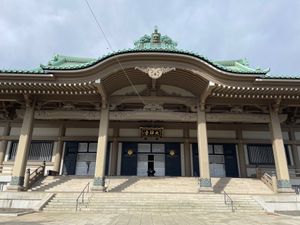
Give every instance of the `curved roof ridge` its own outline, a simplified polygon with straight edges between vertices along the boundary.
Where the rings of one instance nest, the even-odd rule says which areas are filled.
[[[237,62],[244,63],[243,59],[236,60],[218,61],[214,61],[204,56],[190,51],[175,49],[163,49],[159,48],[147,49],[139,49],[133,48],[135,49],[126,49],[113,52],[102,56],[97,59],[92,59],[89,61],[84,62],[73,65],[69,65],[65,66],[62,64],[59,66],[49,64],[47,65],[42,65],[43,70],[63,70],[82,69],[86,68],[95,64],[101,61],[110,57],[128,53],[139,52],[159,52],[184,54],[192,56],[200,59],[205,61],[215,67],[221,70],[226,72],[246,74],[260,74],[264,75],[269,71],[267,70],[258,70],[251,68],[248,69],[242,68],[235,66],[231,66],[223,65],[222,62]],[[73,58],[76,59],[76,57]]]

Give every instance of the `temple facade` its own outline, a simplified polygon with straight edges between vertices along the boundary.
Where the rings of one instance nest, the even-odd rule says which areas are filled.
[[[45,161],[47,172],[58,175],[94,176],[93,190],[100,191],[104,190],[106,176],[192,176],[199,177],[199,189],[208,191],[212,188],[211,177],[256,177],[258,170],[275,171],[279,193],[289,191],[292,184],[298,184],[297,177],[300,167],[300,77],[289,77],[271,76],[268,69],[251,68],[246,59],[222,61],[212,61],[201,55],[177,49],[177,44],[170,37],[161,35],[156,29],[151,35],[145,35],[134,43],[134,48],[111,53],[97,59],[55,55],[48,63],[33,70],[0,70],[0,173],[6,180],[8,190],[23,190],[26,168],[32,170]]]

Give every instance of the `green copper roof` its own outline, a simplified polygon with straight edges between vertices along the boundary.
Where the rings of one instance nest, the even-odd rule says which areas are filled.
[[[32,70],[0,70],[0,73],[21,73],[27,74],[31,73],[38,74],[43,74],[47,73],[47,70],[74,70],[86,68],[95,64],[110,57],[124,54],[129,53],[151,52],[166,53],[173,53],[192,56],[202,60],[219,69],[223,71],[232,73],[241,74],[256,74],[262,76],[262,78],[274,79],[300,79],[300,77],[296,76],[293,77],[289,76],[285,77],[281,76],[280,77],[268,75],[269,69],[263,69],[250,67],[250,66],[246,59],[242,59],[222,61],[213,61],[202,55],[193,52],[177,49],[177,43],[169,37],[165,35],[162,36],[158,31],[156,27],[151,36],[147,35],[142,36],[140,39],[134,42],[134,48],[121,50],[107,54],[97,59],[91,58],[72,57],[72,56],[55,55],[46,65],[41,65],[37,68]]]
[[[97,59],[85,58],[71,57],[67,56],[55,55],[54,58],[49,61],[47,65],[41,65],[41,68],[45,70],[72,70],[85,68],[93,65],[105,59],[115,55],[119,55],[127,53],[138,52],[158,52],[175,53],[189,55],[194,57],[199,58],[224,71],[229,72],[235,73],[256,74],[265,74],[270,70],[255,69],[250,67],[246,60],[243,59],[227,61],[213,61],[201,55],[195,53],[182,50],[172,49],[163,49],[149,48],[143,49],[136,48],[132,49],[123,50],[116,52],[108,54],[102,57]]]

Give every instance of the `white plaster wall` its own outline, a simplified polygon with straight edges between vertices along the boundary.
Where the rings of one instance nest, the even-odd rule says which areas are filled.
[[[19,136],[20,134],[21,128],[19,127],[11,127],[10,134],[12,136]]]
[[[34,128],[33,131],[33,136],[58,136],[59,134],[59,128]]]
[[[246,130],[242,131],[243,138],[246,139],[265,139],[270,140],[271,138],[271,132],[269,131],[249,131]],[[283,139],[285,140],[289,140],[289,135],[287,131],[283,131],[285,132],[282,132]]]
[[[268,131],[244,131],[246,130],[242,131],[242,135],[243,139],[266,139],[270,140],[271,138],[271,133]]]
[[[119,136],[122,137],[138,137],[142,134],[140,134],[140,129],[135,129],[127,128],[129,129],[124,128],[120,128],[119,131]]]
[[[98,136],[98,128],[66,128],[65,136]]]
[[[236,134],[235,130],[208,130],[207,133],[208,138],[236,138]],[[197,137],[197,130],[189,130],[189,133],[190,137],[195,138]]]
[[[236,132],[233,130],[208,130],[207,133],[208,138],[236,138]]]
[[[166,137],[183,137],[183,130],[181,129],[164,129],[163,132],[163,136]]]

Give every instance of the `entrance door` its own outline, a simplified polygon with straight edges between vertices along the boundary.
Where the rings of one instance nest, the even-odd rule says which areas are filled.
[[[213,177],[238,177],[238,173],[237,160],[235,150],[235,145],[233,144],[209,144],[208,147],[209,154],[210,168],[210,175]],[[198,150],[198,146],[195,142],[195,144],[192,144],[193,156],[193,175],[195,176],[199,176],[200,174],[199,167]]]
[[[166,143],[165,146],[165,175],[168,176],[181,176],[181,162],[180,147],[180,143]]]
[[[164,156],[165,150],[165,145],[163,144],[139,143],[138,146],[137,168],[137,176],[148,176],[148,171],[154,170],[155,172],[154,176],[165,176],[165,154]]]
[[[78,148],[78,142],[66,142],[65,153],[64,159],[63,174],[66,175],[74,175],[75,173],[76,168],[76,164]]]
[[[94,175],[95,173],[95,168],[97,149],[97,142],[66,142],[64,161],[63,174],[66,175]],[[105,175],[109,174],[108,173],[109,164],[110,148],[111,143],[108,143],[107,148],[106,160]]]
[[[97,148],[97,143],[95,142],[82,142],[78,143],[78,152],[77,157],[76,170],[75,175],[94,175],[95,171],[96,154]]]
[[[239,176],[237,163],[236,150],[236,149],[234,144],[225,144],[224,147],[225,164],[226,172],[226,176],[229,177],[237,177]]]
[[[137,143],[131,142],[124,142],[122,145],[122,152],[121,171],[121,175],[128,176],[135,176],[137,173]]]

